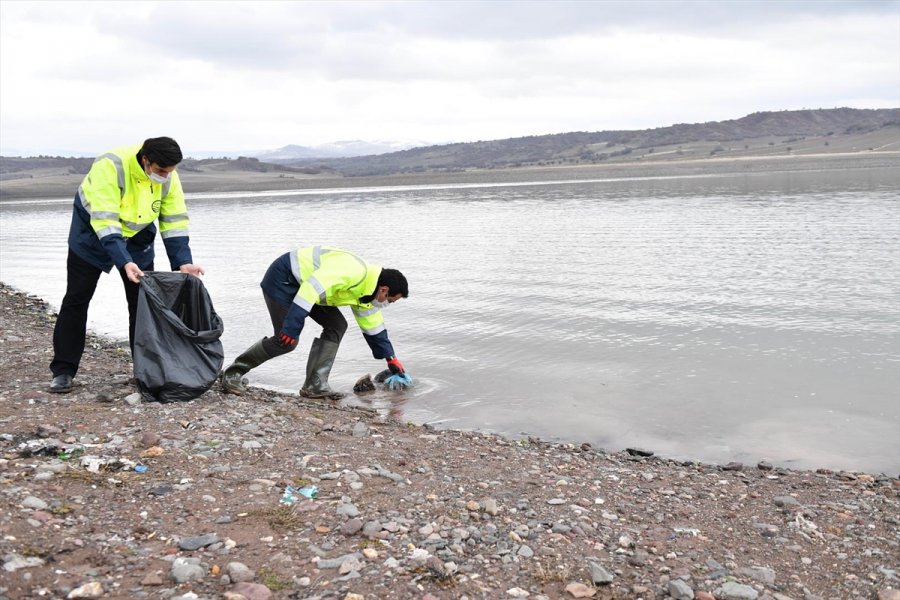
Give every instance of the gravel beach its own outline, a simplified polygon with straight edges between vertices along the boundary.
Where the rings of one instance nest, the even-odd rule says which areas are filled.
[[[130,355],[120,342],[90,336],[74,391],[63,396],[47,393],[54,315],[43,302],[0,283],[0,598],[418,599],[583,598],[765,600],[856,598],[894,600],[900,598],[900,484],[895,474],[787,470],[763,463],[716,465],[667,460],[639,448],[612,454],[585,444],[552,444],[533,439],[508,439],[476,432],[448,431],[396,421],[382,406],[390,404],[389,392],[379,391],[336,405],[260,389],[241,397],[222,393],[218,386],[192,402],[165,405],[141,402],[131,382]]]

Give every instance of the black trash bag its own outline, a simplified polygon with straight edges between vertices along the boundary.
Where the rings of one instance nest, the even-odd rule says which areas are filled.
[[[224,353],[220,338],[224,330],[222,321],[215,311],[207,291],[200,278],[184,273],[159,271],[146,273],[141,280],[137,309],[133,359],[135,380],[144,400],[165,403],[191,400],[200,396],[212,387],[223,365]]]

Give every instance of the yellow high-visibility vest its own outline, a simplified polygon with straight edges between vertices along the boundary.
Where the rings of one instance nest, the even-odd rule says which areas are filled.
[[[109,234],[120,234],[127,240],[158,219],[160,235],[164,240],[171,237],[188,236],[189,221],[182,187],[177,171],[172,171],[167,182],[161,185],[151,181],[138,161],[137,154],[142,146],[138,144],[114,149],[98,157],[79,188],[78,193],[81,204],[90,215],[91,226],[101,240]]]
[[[366,303],[360,303],[360,298],[374,293],[382,267],[365,261],[350,252],[338,248],[323,246],[313,246],[299,249],[291,255],[291,269],[294,276],[301,284],[293,302],[308,312],[317,304],[328,306],[349,306],[359,326],[366,335],[376,335],[385,329],[382,311],[378,308]]]

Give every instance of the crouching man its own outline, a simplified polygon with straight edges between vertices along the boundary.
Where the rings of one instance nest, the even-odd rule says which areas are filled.
[[[323,246],[312,246],[287,253],[274,260],[260,283],[273,327],[273,336],[260,339],[241,354],[223,372],[222,383],[225,391],[239,395],[247,391],[241,379],[248,371],[271,359],[295,350],[307,316],[322,327],[321,337],[313,339],[307,362],[306,379],[299,393],[308,398],[341,398],[343,394],[333,391],[328,380],[340,342],[347,328],[347,322],[338,307],[349,306],[375,358],[385,360],[393,375],[408,379],[403,366],[397,358],[385,328],[381,308],[408,296],[408,282],[401,272],[369,263],[346,250]]]

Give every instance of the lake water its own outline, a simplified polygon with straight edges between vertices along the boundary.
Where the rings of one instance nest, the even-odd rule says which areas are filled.
[[[387,327],[399,356],[418,384],[411,392],[354,399],[413,422],[594,445],[611,451],[637,445],[671,457],[716,462],[765,460],[792,467],[867,470],[898,475],[900,458],[900,169],[850,169],[842,171],[493,185],[437,186],[189,196],[194,257],[208,269],[204,280],[225,326],[226,362],[271,330],[258,283],[272,259],[298,245],[328,244],[346,247],[373,262],[401,269],[410,280],[411,297],[386,309]],[[66,242],[71,200],[10,202],[0,205],[0,279],[58,305],[64,293]],[[308,322],[298,350],[249,373],[250,382],[294,393],[304,381],[306,350],[320,328]],[[93,331],[119,338],[127,337],[125,301],[118,276],[103,277],[89,317]],[[351,324],[332,373],[332,385],[349,393],[358,376],[381,371],[347,312]],[[169,267],[161,243],[156,267]]]

